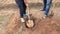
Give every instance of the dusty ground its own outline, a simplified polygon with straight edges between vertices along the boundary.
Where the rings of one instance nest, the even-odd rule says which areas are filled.
[[[33,4],[29,4],[30,9],[30,13],[32,13],[32,14],[35,18],[35,27],[33,28],[29,28],[29,29],[25,27],[24,23],[21,23],[19,19],[20,19],[19,16],[19,10],[17,6],[15,5],[17,4],[12,4],[4,6],[1,6],[0,9],[0,34],[60,34],[60,11],[59,13],[60,9],[60,4],[58,2],[58,5],[53,5],[53,6],[50,11],[53,11],[54,12],[54,16],[51,18],[42,19],[41,21],[40,16],[41,18],[44,14],[44,12],[39,10],[42,9],[43,5],[40,3],[34,4],[36,3],[31,3]]]

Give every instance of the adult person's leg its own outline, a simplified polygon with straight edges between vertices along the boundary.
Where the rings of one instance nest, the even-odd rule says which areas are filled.
[[[52,0],[47,0],[46,7],[44,13],[45,13],[45,17],[47,17],[51,6],[52,2]]]
[[[16,2],[19,8],[20,12],[21,22],[25,22],[24,18],[23,17],[24,14],[26,14],[26,6],[24,2],[24,0],[16,0]]]

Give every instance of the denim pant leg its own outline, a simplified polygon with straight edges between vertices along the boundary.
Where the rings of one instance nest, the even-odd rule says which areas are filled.
[[[24,2],[24,0],[16,0],[16,2],[19,8],[20,12],[20,15],[23,19],[23,14],[26,14],[26,6]]]
[[[45,10],[46,6],[47,0],[43,0],[44,5],[43,10]]]
[[[52,0],[47,0],[47,2],[45,10],[45,14],[47,17],[49,12],[52,2]]]

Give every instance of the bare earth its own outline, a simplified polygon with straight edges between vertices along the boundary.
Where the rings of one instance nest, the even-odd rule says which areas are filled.
[[[10,4],[5,6],[1,6],[0,9],[0,34],[60,34],[60,11],[59,13],[60,9],[60,5],[55,5],[57,6],[53,5],[53,8],[52,6],[50,11],[53,11],[54,12],[54,16],[52,18],[40,19],[43,15],[44,17],[44,12],[39,10],[43,8],[43,7],[42,3],[31,3],[29,4],[30,12],[34,17],[35,19],[35,26],[32,28],[26,28],[25,24],[20,22],[20,16],[19,18],[20,14],[19,16],[19,10],[16,4]],[[49,14],[50,14],[50,13],[49,12]]]

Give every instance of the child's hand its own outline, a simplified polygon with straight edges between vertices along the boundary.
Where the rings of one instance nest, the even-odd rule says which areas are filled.
[[[28,6],[28,4],[27,0],[24,0],[26,6]]]

